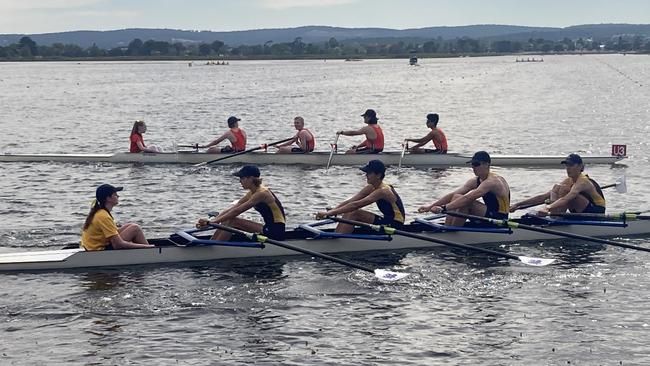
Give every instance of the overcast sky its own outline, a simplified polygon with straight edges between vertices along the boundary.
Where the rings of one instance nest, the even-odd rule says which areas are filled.
[[[620,23],[650,24],[650,0],[393,0],[141,0],[0,0],[0,33],[39,33],[78,30],[107,30],[129,28],[164,28],[220,31],[291,27],[307,25],[325,25],[347,27],[380,27],[397,29],[478,24],[501,24],[560,27],[581,24]]]

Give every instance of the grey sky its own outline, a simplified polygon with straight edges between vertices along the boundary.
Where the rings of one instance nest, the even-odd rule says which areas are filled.
[[[562,27],[571,25],[601,23],[625,23],[650,24],[650,0],[562,0],[403,0],[399,1],[377,0],[155,0],[0,0],[0,33],[37,33],[76,30],[106,30],[138,27],[207,30],[217,31],[292,27],[306,25],[326,25],[348,27],[382,27],[395,29],[478,24],[503,24]]]

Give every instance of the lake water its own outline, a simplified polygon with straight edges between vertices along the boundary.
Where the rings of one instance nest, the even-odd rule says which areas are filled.
[[[365,273],[307,257],[44,273],[0,274],[0,364],[274,364],[298,365],[349,364],[372,365],[503,364],[648,364],[650,256],[646,253],[567,240],[492,246],[512,253],[558,258],[560,263],[540,269],[447,248],[343,256],[354,261],[413,273],[400,283],[381,283]],[[361,127],[364,109],[376,109],[386,136],[387,150],[399,150],[402,139],[426,134],[425,114],[437,112],[452,150],[469,153],[479,150],[509,154],[609,154],[612,144],[627,144],[629,158],[622,164],[587,167],[587,172],[602,184],[612,183],[625,174],[629,193],[606,192],[609,212],[650,209],[648,134],[650,130],[650,56],[634,55],[546,56],[543,63],[515,63],[515,57],[422,59],[420,67],[408,67],[408,60],[322,61],[239,61],[226,66],[187,66],[187,62],[96,62],[0,63],[0,153],[108,153],[126,150],[133,120],[144,118],[148,126],[145,142],[169,148],[174,144],[207,143],[223,131],[228,115],[240,116],[251,146],[293,135],[292,117],[300,114],[316,135],[318,150],[327,150],[336,130]],[[192,175],[190,166],[143,166],[108,164],[4,163],[0,165],[0,252],[54,248],[77,240],[96,186],[105,182],[126,187],[115,210],[120,220],[140,222],[149,236],[166,236],[178,228],[188,228],[208,210],[223,209],[245,192],[230,174],[236,166],[215,166]],[[264,180],[284,202],[290,227],[312,220],[314,213],[351,196],[362,187],[366,179],[356,167],[332,167],[327,175],[321,167],[262,166]],[[386,181],[395,184],[412,219],[416,208],[457,187],[472,176],[471,168],[388,170]],[[558,169],[496,168],[510,183],[514,201],[543,192],[566,175],[559,165]],[[360,138],[340,137],[339,147],[357,144]],[[635,245],[648,245],[648,238],[620,239]]]

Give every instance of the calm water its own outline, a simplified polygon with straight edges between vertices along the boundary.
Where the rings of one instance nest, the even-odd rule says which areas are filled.
[[[380,283],[365,273],[304,257],[275,260],[240,261],[50,273],[1,274],[0,294],[0,363],[5,364],[350,364],[374,365],[489,364],[648,364],[650,257],[645,253],[568,241],[493,246],[517,254],[560,258],[558,264],[547,268],[532,268],[498,259],[443,249],[364,254],[345,258],[413,273],[395,285]],[[126,150],[133,119],[145,118],[149,128],[144,140],[169,149],[173,143],[206,143],[223,130],[228,115],[239,115],[253,145],[291,136],[293,116],[301,114],[317,137],[317,148],[325,151],[336,130],[361,126],[364,109],[376,108],[386,135],[387,149],[398,150],[402,139],[425,134],[424,115],[437,111],[453,150],[467,152],[483,149],[496,153],[561,154],[572,152],[608,154],[612,143],[628,144],[627,165],[586,167],[589,174],[604,185],[626,175],[629,193],[606,192],[610,211],[650,209],[648,133],[650,129],[650,56],[547,56],[544,63],[514,63],[514,57],[421,60],[421,67],[408,67],[406,60],[233,62],[228,66],[188,66],[184,62],[110,63],[0,63],[0,152],[104,153]],[[0,168],[0,252],[54,248],[76,240],[96,186],[103,182],[126,186],[116,211],[121,221],[138,221],[150,236],[165,236],[176,229],[190,227],[206,210],[223,209],[243,193],[229,166],[212,167],[194,175],[187,166],[3,163]],[[308,221],[314,212],[348,197],[361,188],[364,178],[355,167],[335,167],[330,169],[284,166],[263,168],[264,179],[284,203],[291,226]],[[468,167],[443,170],[408,168],[387,173],[387,182],[396,184],[409,213],[472,177]],[[563,169],[498,168],[511,184],[514,201],[543,191],[564,177]],[[359,143],[359,138],[341,137],[340,147]],[[648,238],[624,239],[635,245],[649,245]]]

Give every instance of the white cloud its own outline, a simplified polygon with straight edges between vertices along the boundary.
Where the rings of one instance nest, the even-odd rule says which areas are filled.
[[[0,0],[0,11],[4,12],[12,10],[37,10],[60,9],[73,9],[104,2],[106,0]]]
[[[348,4],[356,2],[358,0],[261,0],[264,7],[272,9],[282,9],[302,7],[324,7],[340,5]]]

